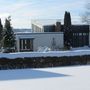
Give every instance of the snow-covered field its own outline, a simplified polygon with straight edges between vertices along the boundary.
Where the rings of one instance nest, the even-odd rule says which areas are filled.
[[[86,66],[81,66],[65,67],[50,68],[38,69],[30,69],[14,70],[7,70],[3,71],[5,70],[0,71],[0,90],[90,90],[90,65]]]

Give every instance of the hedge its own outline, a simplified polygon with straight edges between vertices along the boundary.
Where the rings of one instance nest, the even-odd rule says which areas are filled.
[[[63,66],[78,65],[83,65],[90,64],[90,55],[86,55],[82,56],[75,56],[65,57],[67,56],[63,57],[41,57],[27,58],[18,58],[14,59],[0,58],[0,70],[15,69],[31,68],[39,68],[52,67]]]

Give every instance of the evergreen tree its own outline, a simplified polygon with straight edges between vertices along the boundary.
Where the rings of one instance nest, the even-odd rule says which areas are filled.
[[[68,27],[70,31],[71,29],[71,16],[69,11],[68,13]]]
[[[64,20],[64,30],[66,31],[67,30],[71,30],[71,17],[70,12],[65,11]]]
[[[4,42],[3,47],[5,48],[12,49],[10,48],[15,48],[15,38],[14,33],[11,26],[10,22],[11,20],[9,16],[5,21],[4,32],[4,38],[3,36],[4,39],[3,44]]]
[[[1,49],[1,45],[3,36],[3,26],[1,22],[1,18],[0,20],[0,47]]]
[[[71,46],[71,45],[72,39],[71,41],[72,37],[71,39],[72,34],[71,25],[71,17],[70,12],[67,12],[66,10],[64,17],[64,42],[65,46]]]
[[[67,20],[68,16],[67,18],[68,14],[68,13],[69,12],[65,11],[64,20],[64,31],[68,30],[67,29],[67,22],[68,24]]]

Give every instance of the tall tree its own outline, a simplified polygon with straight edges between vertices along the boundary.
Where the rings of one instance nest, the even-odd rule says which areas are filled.
[[[4,33],[4,38],[3,36],[4,40],[3,38],[4,42],[3,47],[6,48],[10,49],[15,47],[15,38],[14,33],[12,29],[10,21],[11,21],[11,18],[9,17],[5,20]]]
[[[3,26],[1,22],[1,18],[0,20],[0,49],[1,47],[1,43],[3,36]]]
[[[64,18],[64,31],[66,31],[67,27],[67,21],[68,15],[67,17],[68,13],[69,12],[65,11]]]
[[[71,17],[70,12],[65,11],[64,20],[64,29],[66,30],[70,30],[71,28]]]
[[[64,42],[65,46],[71,46],[72,39],[71,38],[72,34],[71,23],[71,17],[70,12],[67,12],[66,10],[64,17]]]

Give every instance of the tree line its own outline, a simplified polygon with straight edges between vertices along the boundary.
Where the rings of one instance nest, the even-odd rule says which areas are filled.
[[[1,17],[0,20],[0,48],[1,52],[11,52],[15,50],[15,38],[12,26],[11,25],[11,18],[9,15],[9,17],[5,19],[5,25],[2,25]]]

